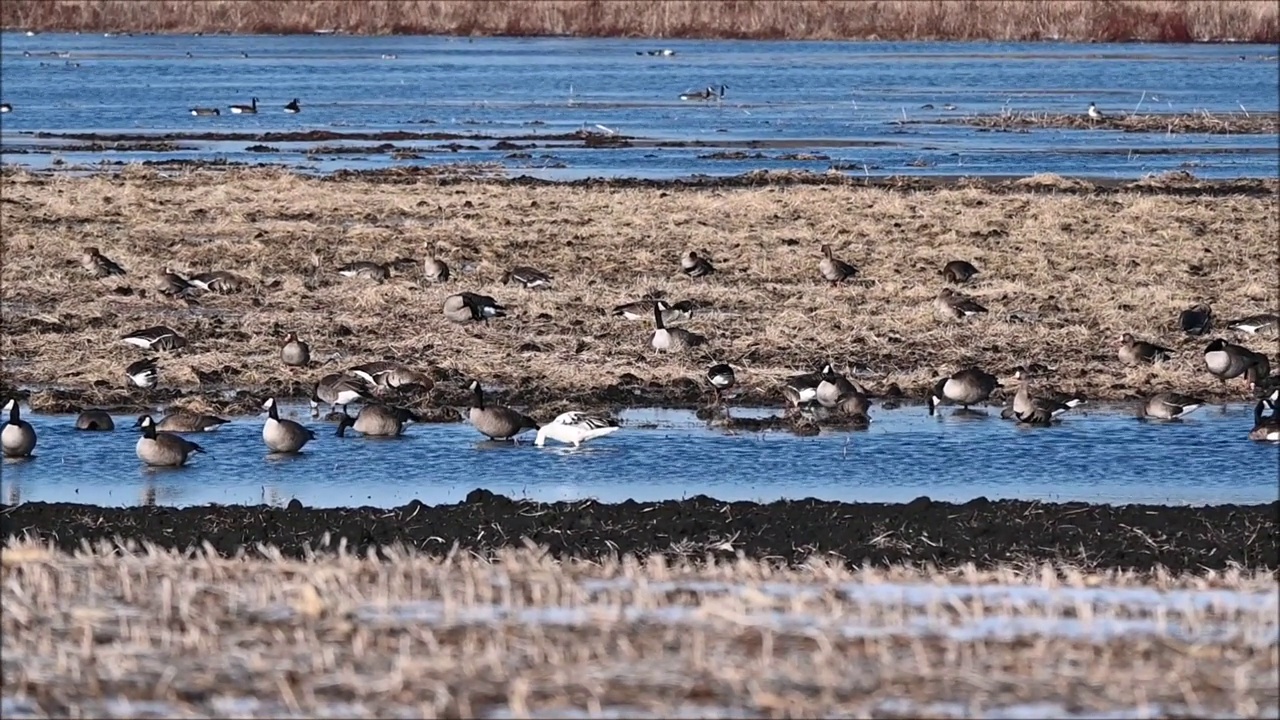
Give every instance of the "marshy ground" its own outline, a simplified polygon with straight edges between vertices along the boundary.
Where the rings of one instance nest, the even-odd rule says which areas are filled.
[[[562,185],[453,179],[392,172],[309,178],[271,169],[166,173],[133,169],[117,174],[73,179],[10,171],[3,176],[2,350],[6,385],[60,387],[30,396],[35,408],[66,409],[95,404],[130,407],[181,396],[248,409],[253,400],[227,401],[220,392],[306,396],[319,376],[373,360],[395,359],[429,372],[438,382],[431,394],[413,399],[422,408],[464,403],[463,384],[476,377],[507,401],[535,406],[538,415],[569,407],[703,403],[710,397],[702,374],[711,361],[728,361],[739,369],[740,403],[782,404],[781,381],[829,359],[880,393],[894,385],[919,398],[935,377],[975,363],[1007,379],[1014,366],[1040,363],[1054,369],[1049,384],[1096,399],[1125,399],[1168,389],[1222,399],[1248,395],[1243,380],[1224,385],[1204,371],[1201,354],[1208,338],[1187,336],[1176,326],[1180,310],[1207,301],[1219,322],[1277,307],[1277,184],[1273,181],[1215,183],[1174,176],[1108,187],[1048,176],[1007,182],[887,181],[871,188],[837,176],[824,185],[772,183],[768,174],[708,185],[649,182]],[[648,296],[691,301],[698,307],[686,327],[707,336],[707,346],[683,355],[661,355],[648,347],[653,324],[611,317],[610,307]],[[124,367],[143,353],[119,340],[123,334],[161,323],[186,336],[189,347],[160,357],[160,389],[147,396],[125,390]],[[249,279],[252,288],[230,295],[204,295],[194,305],[157,294],[154,276],[166,268],[188,273],[229,269]],[[964,290],[991,311],[965,322],[943,321],[932,306],[946,261],[972,261],[981,272]],[[446,296],[464,290],[490,294],[508,308],[508,317],[473,327],[448,323],[439,311]],[[1174,348],[1174,360],[1161,366],[1124,367],[1115,353],[1122,332]],[[418,264],[382,283],[338,276],[337,267],[356,260],[390,261],[407,256]],[[833,288],[817,274],[822,243],[860,270],[852,282]],[[529,290],[499,283],[504,271],[516,265],[534,265],[555,278],[551,290]],[[291,370],[279,362],[278,343],[291,330],[311,344],[313,367]],[[95,245],[129,274],[97,281],[78,262],[81,247]],[[692,248],[712,258],[717,272],[696,280],[680,274],[679,256]],[[421,259],[434,252],[454,269],[454,279],[438,286],[420,278]],[[1274,351],[1274,338],[1233,337],[1257,351]]]

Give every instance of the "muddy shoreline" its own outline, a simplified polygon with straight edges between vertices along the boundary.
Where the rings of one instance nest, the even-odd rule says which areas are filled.
[[[360,551],[402,544],[436,556],[459,551],[486,556],[533,541],[557,558],[603,559],[625,554],[690,558],[745,556],[796,565],[818,555],[853,566],[907,564],[953,568],[970,562],[983,569],[1011,563],[1068,562],[1085,569],[1150,571],[1159,566],[1175,572],[1228,568],[1276,570],[1280,504],[1183,507],[974,500],[959,505],[922,498],[904,504],[846,503],[809,499],[766,503],[724,502],[705,496],[660,502],[604,504],[593,501],[542,503],[513,499],[478,488],[459,504],[431,506],[415,501],[398,508],[309,509],[294,500],[288,507],[234,506],[107,508],[80,504],[36,502],[0,507],[0,537],[35,536],[69,551],[104,540],[147,542],[179,551],[208,544],[222,556],[253,551],[257,543],[274,546],[289,558],[339,547]]]

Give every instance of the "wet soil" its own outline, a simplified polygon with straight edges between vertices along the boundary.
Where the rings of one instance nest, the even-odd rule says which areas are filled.
[[[460,504],[429,506],[416,500],[400,508],[308,509],[295,500],[288,507],[236,506],[108,508],[68,503],[30,503],[14,506],[0,505],[0,536],[36,536],[69,551],[100,540],[146,542],[181,551],[207,544],[224,556],[253,551],[258,543],[277,547],[291,558],[340,546],[362,551],[401,543],[438,556],[459,550],[489,557],[498,550],[536,542],[556,558],[604,558],[618,554],[693,558],[745,556],[796,565],[815,555],[841,559],[851,566],[905,564],[952,568],[971,562],[980,567],[1057,561],[1089,569],[1151,570],[1160,566],[1175,572],[1240,567],[1267,570],[1280,568],[1277,551],[1280,505],[1181,507],[975,500],[962,504],[935,502],[924,496],[906,504],[848,503],[803,499],[768,503],[724,502],[705,496],[660,502],[604,504],[593,501],[545,503],[511,499],[477,488]]]

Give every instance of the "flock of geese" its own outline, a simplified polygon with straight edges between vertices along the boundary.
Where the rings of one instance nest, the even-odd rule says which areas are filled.
[[[318,418],[321,405],[328,405],[340,438],[349,428],[364,436],[397,436],[420,415],[384,402],[388,393],[435,387],[433,378],[395,361],[374,361],[320,377],[310,396],[311,415]],[[468,420],[477,431],[494,441],[514,440],[524,432],[536,431],[535,446],[543,446],[548,439],[574,446],[618,431],[617,423],[579,411],[564,412],[545,425],[509,407],[487,403],[479,380],[471,380]],[[819,371],[788,377],[781,390],[796,415],[816,406],[841,413],[854,426],[869,424],[870,390],[840,373],[828,361]],[[215,416],[179,411],[158,420],[143,414],[134,425],[142,431],[135,448],[138,459],[149,466],[181,466],[204,448],[181,435],[211,431],[229,422]],[[706,345],[706,337],[679,326],[696,312],[693,302],[647,298],[613,307],[611,315],[628,321],[653,320],[649,346],[657,352],[680,353]],[[1083,398],[1051,392],[1032,393],[1032,378],[1047,370],[1038,364],[1014,369],[1017,390],[1007,402],[1000,417],[1026,425],[1045,426],[1057,423],[1061,415],[1085,402]],[[1216,337],[1203,350],[1205,370],[1222,382],[1243,377],[1251,389],[1262,388],[1271,376],[1268,355]],[[958,405],[962,412],[988,401],[1003,386],[997,377],[977,367],[967,367],[935,381],[925,401],[930,415],[943,405]],[[185,275],[167,268],[156,275],[156,289],[165,296],[195,304],[203,293],[235,293],[247,287],[247,280],[227,270]],[[967,260],[952,260],[938,271],[946,284],[933,299],[934,310],[945,319],[961,322],[988,310],[954,287],[968,283],[981,272]],[[450,267],[431,255],[421,263],[408,257],[385,263],[358,261],[334,269],[342,277],[380,282],[420,266],[423,279],[440,284],[451,279]],[[276,398],[268,397],[261,407],[267,413],[261,440],[271,453],[296,453],[316,438],[315,432],[296,421],[280,417]],[[505,308],[492,296],[466,291],[448,295],[440,310],[447,321],[460,324],[489,322],[506,316]],[[1197,397],[1163,391],[1145,399],[1136,413],[1142,418],[1177,422],[1207,403]],[[17,398],[8,399],[1,443],[5,457],[29,457],[36,446],[36,430],[21,418]],[[122,342],[149,352],[174,352],[188,346],[184,336],[160,324],[125,334]],[[1118,338],[1117,359],[1126,366],[1168,362],[1174,351],[1125,333]],[[1280,442],[1280,389],[1255,404],[1251,440]],[[821,278],[834,286],[858,276],[858,268],[836,257],[830,244],[823,244],[815,270]],[[79,263],[91,277],[101,279],[127,274],[127,270],[94,247],[83,247]],[[309,367],[312,355],[306,342],[290,331],[280,344],[279,361],[289,369]],[[704,375],[718,407],[737,379],[732,365],[714,361]],[[533,267],[517,266],[502,274],[502,282],[533,290],[552,286],[553,277]],[[160,378],[155,358],[143,357],[123,370],[129,386],[154,388]],[[1280,332],[1280,314],[1264,313],[1228,322],[1228,329],[1248,334]],[[1208,335],[1213,325],[1212,309],[1202,303],[1180,313],[1179,324],[1190,335]],[[702,278],[717,272],[711,260],[690,249],[679,258],[679,270],[689,278]],[[116,424],[107,412],[90,408],[76,418],[77,430],[112,431]],[[348,404],[363,402],[357,416],[348,415]],[[901,396],[893,384],[886,396]]]

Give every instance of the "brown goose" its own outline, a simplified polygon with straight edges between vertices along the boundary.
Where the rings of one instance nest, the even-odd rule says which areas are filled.
[[[414,386],[427,390],[431,390],[435,384],[433,380],[425,374],[394,361],[374,361],[347,369],[348,373],[359,378],[376,391]]]
[[[237,292],[247,286],[247,281],[234,273],[227,271],[213,271],[197,274],[189,278],[189,283],[202,290],[223,294]]]
[[[290,367],[306,367],[310,361],[309,347],[306,342],[301,341],[295,333],[289,332],[285,337],[280,352],[280,357],[283,364]]]
[[[947,282],[954,284],[961,284],[966,283],[975,276],[979,272],[977,268],[969,262],[961,260],[954,260],[947,263],[941,271],[941,274]]]
[[[88,246],[83,248],[81,263],[85,270],[94,277],[100,279],[115,275],[123,275],[127,272],[118,264],[100,253],[97,247]]]
[[[938,406],[945,403],[960,404],[964,409],[987,400],[995,390],[1001,386],[996,377],[977,367],[968,367],[954,373],[948,377],[937,380],[927,399],[928,412],[932,416]]]
[[[680,352],[690,348],[699,346],[705,343],[705,337],[682,328],[666,328],[664,323],[663,312],[656,303],[653,310],[655,329],[651,339],[651,346],[656,350],[666,352]]]
[[[433,256],[429,256],[424,260],[423,273],[423,277],[432,282],[445,282],[449,280],[450,276],[450,267],[443,261]]]
[[[194,298],[200,289],[193,284],[185,277],[169,269],[167,269],[158,273],[156,279],[156,288],[160,293],[169,297],[185,299]]]
[[[703,277],[712,274],[715,270],[711,262],[694,251],[690,250],[685,253],[681,259],[681,269],[684,274],[690,277]]]
[[[1170,349],[1137,339],[1130,333],[1126,332],[1121,335],[1119,341],[1118,356],[1122,363],[1128,365],[1149,364],[1168,361],[1174,353]]]
[[[980,313],[988,313],[987,308],[968,297],[949,288],[942,288],[934,300],[934,307],[942,316],[951,319],[964,319]]]
[[[390,270],[387,265],[366,261],[358,261],[341,266],[337,272],[344,277],[365,279],[382,282],[390,278]]]
[[[470,422],[477,430],[491,439],[498,440],[512,439],[519,434],[528,430],[540,430],[539,424],[531,418],[504,406],[485,406],[481,384],[476,380],[469,385],[472,396],[469,417]]]
[[[392,437],[402,435],[406,422],[417,422],[420,418],[410,411],[402,408],[392,408],[378,403],[363,406],[355,419],[344,412],[341,416],[336,434],[340,437],[344,437],[346,428],[351,427],[363,436],[378,437]]]
[[[833,257],[833,251],[830,244],[822,244],[821,251],[823,258],[819,264],[819,270],[823,278],[835,285],[853,277],[858,273],[857,267]]]
[[[1019,388],[1014,398],[1012,406],[1012,417],[1022,424],[1039,425],[1048,425],[1055,421],[1059,415],[1084,402],[1076,397],[1064,402],[1045,397],[1033,397],[1029,392],[1030,378],[1028,374],[1019,369],[1015,373],[1015,377],[1019,382]]]
[[[1203,406],[1205,402],[1201,399],[1177,393],[1160,393],[1149,398],[1138,408],[1138,417],[1169,421],[1178,420]]]
[[[183,411],[178,411],[169,414],[156,424],[157,429],[164,432],[179,433],[185,433],[208,432],[216,430],[230,421],[216,416]]]
[[[1255,352],[1245,347],[1227,342],[1223,339],[1218,338],[1209,343],[1204,352],[1203,359],[1209,372],[1223,382],[1247,374],[1248,381],[1254,386],[1269,377],[1269,358],[1264,354]]]
[[[114,424],[113,420],[109,414],[102,410],[91,409],[83,411],[78,415],[75,426],[77,430],[90,431],[110,431],[114,430]]]

